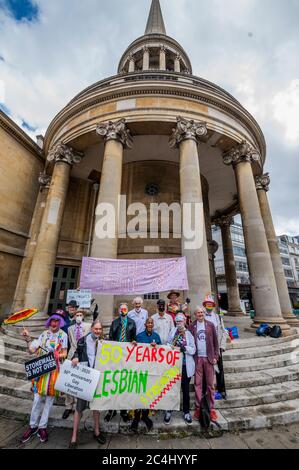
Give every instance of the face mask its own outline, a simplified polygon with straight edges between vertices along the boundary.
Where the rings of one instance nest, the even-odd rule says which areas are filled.
[[[122,308],[120,312],[121,315],[123,316],[127,316],[128,312],[128,309],[126,308]]]
[[[83,321],[83,317],[77,316],[76,319],[76,323],[80,325]]]
[[[186,330],[184,325],[179,325],[177,328],[180,333],[182,333]]]
[[[164,312],[165,308],[164,306],[159,306],[158,308],[159,312]]]

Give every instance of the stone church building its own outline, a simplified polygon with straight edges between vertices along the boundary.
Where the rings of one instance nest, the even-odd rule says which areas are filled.
[[[221,226],[225,258],[226,283],[228,287],[229,312],[232,316],[241,314],[238,286],[229,227],[234,215],[241,214],[255,310],[255,325],[264,322],[281,325],[286,335],[296,323],[291,306],[267,196],[270,181],[265,173],[266,145],[262,131],[255,119],[235,98],[217,85],[194,75],[189,57],[179,42],[167,35],[159,0],[152,0],[145,33],[131,44],[121,56],[116,75],[97,82],[74,97],[50,123],[44,138],[35,143],[4,113],[0,112],[0,306],[1,319],[22,307],[37,307],[44,313],[65,305],[66,290],[78,287],[82,257],[136,259],[186,256],[190,291],[181,294],[191,298],[192,306],[198,305],[209,291],[217,292],[213,259],[217,247],[212,238],[212,224]],[[150,203],[203,203],[205,217],[203,224],[204,242],[200,248],[186,251],[183,238],[164,238],[160,229],[159,239],[122,237],[102,240],[96,237],[95,228],[98,218],[96,207],[103,202],[117,206],[119,194],[126,195],[128,204],[141,203],[148,207]],[[97,299],[106,326],[111,321],[118,298],[101,296]],[[150,309],[154,309],[156,295],[164,297],[165,293],[148,293],[146,300]]]

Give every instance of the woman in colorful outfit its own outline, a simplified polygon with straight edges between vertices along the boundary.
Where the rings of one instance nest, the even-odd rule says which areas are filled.
[[[60,394],[55,389],[55,385],[59,372],[60,362],[64,360],[67,356],[67,352],[68,338],[66,334],[62,329],[65,324],[61,316],[55,314],[50,317],[46,323],[46,329],[37,340],[31,341],[28,330],[24,329],[23,335],[29,346],[30,353],[39,356],[45,355],[50,352],[54,352],[55,359],[57,364],[57,369],[32,381],[33,385],[34,398],[30,420],[30,427],[25,433],[22,438],[22,443],[28,442],[34,435],[38,434],[41,442],[46,442],[48,438],[47,428],[49,416],[55,399]]]
[[[171,332],[169,336],[167,345],[173,348],[179,348],[183,354],[182,377],[181,387],[183,394],[183,411],[185,423],[189,425],[192,424],[192,419],[190,413],[190,400],[189,387],[191,379],[195,373],[195,364],[194,357],[196,350],[194,339],[191,333],[186,328],[186,319],[184,314],[179,314],[175,317],[176,327]],[[164,424],[169,424],[172,416],[172,411],[168,410],[165,414],[164,419]]]

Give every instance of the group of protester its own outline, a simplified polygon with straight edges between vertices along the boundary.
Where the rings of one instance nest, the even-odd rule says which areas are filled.
[[[179,292],[172,291],[168,296],[169,303],[158,299],[157,306],[157,313],[149,317],[148,311],[142,308],[143,302],[142,297],[136,297],[133,302],[133,309],[129,311],[128,303],[122,303],[119,308],[119,316],[110,324],[109,341],[151,344],[153,348],[163,345],[181,350],[183,357],[181,389],[183,396],[183,414],[186,424],[191,425],[189,385],[194,376],[195,396],[195,407],[194,420],[200,420],[200,410],[203,392],[207,395],[211,420],[216,422],[215,398],[226,398],[222,358],[222,353],[226,348],[227,333],[224,327],[223,320],[216,311],[216,304],[212,295],[207,295],[202,306],[198,306],[194,311],[195,318],[192,323],[189,308],[189,301],[184,304],[179,303]],[[75,301],[71,301],[66,312],[57,309],[49,318],[46,324],[46,329],[37,340],[31,340],[28,330],[24,329],[23,335],[28,344],[30,353],[40,355],[53,351],[58,368],[56,370],[34,380],[32,388],[34,395],[29,427],[21,439],[23,443],[28,442],[36,433],[42,442],[48,441],[47,424],[55,398],[60,395],[55,389],[55,384],[59,371],[60,364],[67,358],[72,361],[73,366],[83,363],[91,368],[95,367],[98,342],[104,339],[103,326],[98,316],[91,325],[84,321],[85,312],[79,309]],[[65,396],[65,408],[62,418],[66,419],[74,412],[73,432],[69,448],[76,448],[79,425],[83,412],[89,407],[89,403],[81,399]],[[153,428],[153,423],[149,415],[149,410],[134,410],[131,427],[132,432],[137,432],[140,419],[144,422],[149,432]],[[94,437],[100,444],[105,444],[106,438],[100,429],[100,411],[93,411]],[[164,424],[170,424],[172,417],[172,409],[164,413]],[[110,421],[117,414],[117,410],[108,410],[104,421]],[[130,417],[128,412],[122,410],[120,414],[124,422],[128,422]],[[215,371],[217,382],[217,393],[215,396]]]

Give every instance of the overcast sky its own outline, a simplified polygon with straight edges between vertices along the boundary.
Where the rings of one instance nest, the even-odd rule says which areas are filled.
[[[299,0],[161,0],[167,34],[180,42],[190,56],[194,74],[216,83],[232,93],[256,118],[264,131],[268,148],[265,172],[269,170],[272,181],[269,196],[277,234],[299,235],[299,51]],[[151,0],[0,0],[0,106],[6,112],[33,137],[37,134],[44,133],[52,118],[77,93],[90,84],[116,73],[118,62],[123,52],[130,42],[144,33]]]

